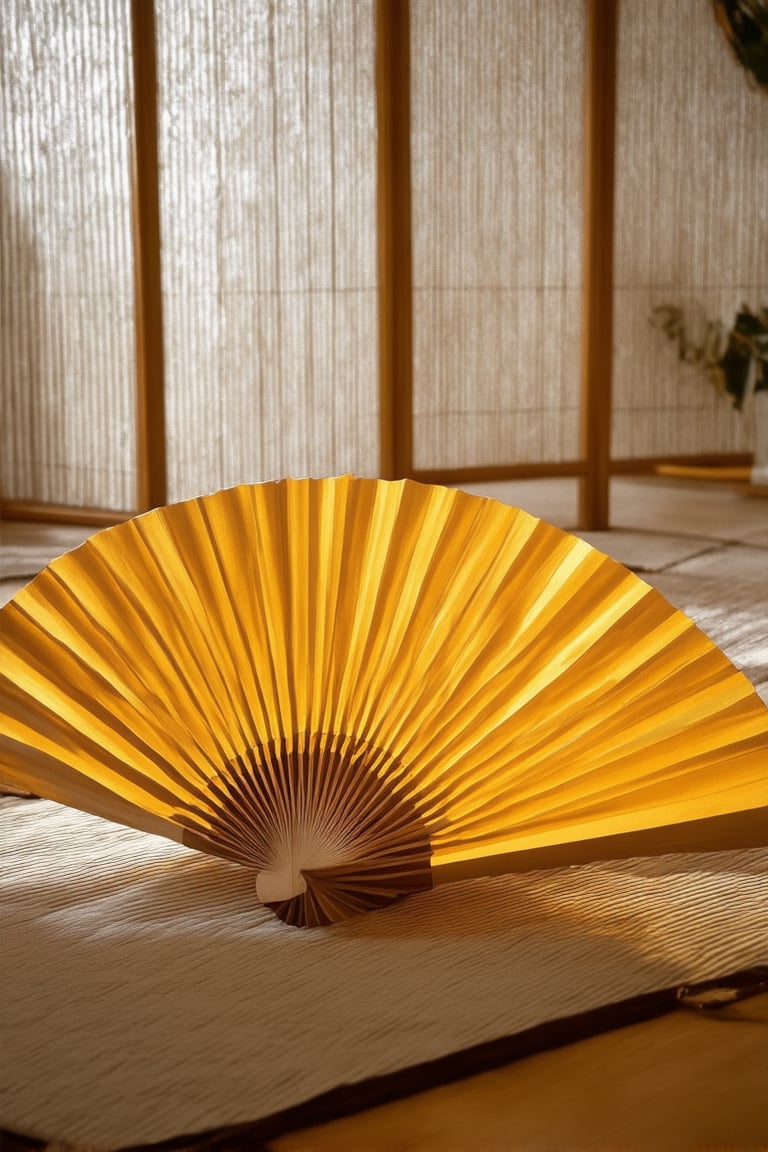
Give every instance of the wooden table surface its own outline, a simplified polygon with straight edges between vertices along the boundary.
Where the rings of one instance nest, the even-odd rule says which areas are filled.
[[[503,1152],[520,1149],[529,1152],[557,1152],[578,1149],[768,1149],[768,993],[716,1010],[701,1012],[680,1008],[665,1016],[527,1058],[513,1064],[315,1128],[286,1135],[269,1143],[270,1152],[336,1152],[347,1149],[363,1152]]]

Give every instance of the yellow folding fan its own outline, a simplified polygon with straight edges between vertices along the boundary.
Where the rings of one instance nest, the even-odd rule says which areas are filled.
[[[520,510],[443,487],[342,477],[244,486],[156,510],[98,534],[48,567],[0,612],[0,778],[41,795],[245,864],[255,870],[257,897],[290,923],[316,925],[346,917],[447,879],[607,857],[768,843],[768,711],[749,683],[687,617],[625,568],[574,537]]]

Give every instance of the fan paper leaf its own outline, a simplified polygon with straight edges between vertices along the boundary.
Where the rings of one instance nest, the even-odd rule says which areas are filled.
[[[159,509],[102,532],[53,563],[0,611],[0,772],[4,780],[26,790],[238,861],[256,870],[257,896],[290,923],[321,924],[370,909],[442,879],[573,859],[671,850],[680,838],[711,848],[768,839],[768,712],[747,680],[688,618],[637,577],[589,545],[518,509],[439,486],[340,477],[243,486]]]

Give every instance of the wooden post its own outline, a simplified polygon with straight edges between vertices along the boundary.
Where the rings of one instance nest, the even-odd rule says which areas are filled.
[[[379,330],[380,456],[380,473],[383,478],[394,479],[410,476],[413,466],[412,395],[413,395],[411,205],[410,143],[410,65],[408,0],[376,0],[376,86],[378,134],[377,175]]]
[[[613,334],[613,251],[616,71],[618,0],[587,0],[584,183],[584,227],[581,364],[582,396],[582,450],[588,467],[580,488],[580,526],[584,529],[607,529],[610,521],[609,503]]]
[[[133,186],[133,233],[134,251],[137,447],[137,510],[142,511],[167,503],[166,475],[162,306],[158,175],[157,90],[154,0],[131,0],[134,95]]]
[[[130,511],[106,509],[88,506],[59,505],[27,500],[1,500],[0,505],[0,520],[82,525],[98,527],[107,527],[127,520],[134,514]]]

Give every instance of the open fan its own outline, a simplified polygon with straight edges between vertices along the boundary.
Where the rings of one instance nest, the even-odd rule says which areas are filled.
[[[598,858],[768,842],[768,712],[749,683],[687,617],[626,569],[585,543],[520,510],[443,487],[342,477],[243,486],[151,512],[103,532],[54,562],[0,612],[0,773],[4,779],[52,799],[240,862],[255,869],[257,896],[289,923],[318,925],[372,908],[445,879]]]

